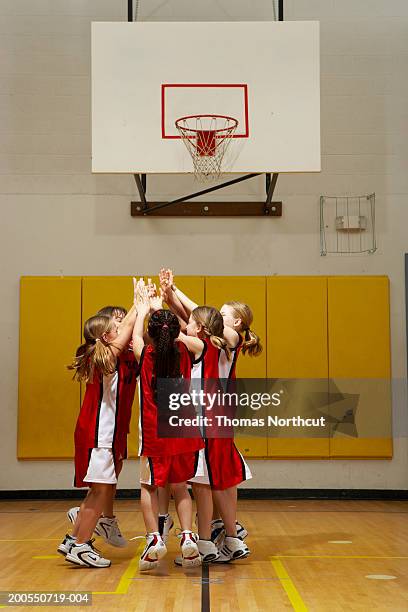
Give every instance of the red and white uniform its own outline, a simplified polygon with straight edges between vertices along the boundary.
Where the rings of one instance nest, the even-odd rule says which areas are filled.
[[[155,350],[152,345],[146,345],[143,349],[139,364],[140,372],[140,386],[139,447],[141,478],[142,483],[158,486],[163,486],[167,483],[175,483],[188,481],[195,473],[198,461],[198,451],[204,447],[203,439],[199,436],[192,438],[163,438],[158,436],[158,426],[159,412],[155,397],[154,380],[154,366]],[[191,357],[186,347],[181,343],[176,343],[180,356],[180,377],[189,379],[191,371]]]
[[[206,412],[207,416],[213,416],[213,426],[206,428],[205,448],[200,454],[196,477],[189,481],[205,484],[210,484],[213,489],[222,490],[232,487],[252,477],[250,470],[244,459],[234,443],[232,428],[230,432],[231,437],[217,438],[217,427],[214,421],[215,414],[227,414],[235,411],[232,409],[221,408]],[[193,363],[191,378],[201,378],[205,380],[204,387],[206,392],[215,392],[220,386],[219,380],[227,379],[227,392],[229,388],[229,382],[235,379],[236,362],[242,345],[241,336],[238,345],[233,349],[231,359],[228,360],[224,350],[214,347],[208,337],[204,341],[204,349],[200,358]],[[224,426],[223,435],[227,434]]]
[[[115,371],[107,377],[95,370],[93,382],[87,384],[85,394],[77,422],[74,436],[75,442],[75,478],[74,483],[76,487],[85,487],[90,482],[102,482],[116,484],[116,464],[127,456],[127,440],[138,371],[137,363],[132,350],[126,349],[118,357]],[[99,471],[98,462],[107,461],[108,456],[112,456],[113,466],[107,466],[101,479],[98,475]],[[109,452],[92,452],[97,449],[108,449]]]

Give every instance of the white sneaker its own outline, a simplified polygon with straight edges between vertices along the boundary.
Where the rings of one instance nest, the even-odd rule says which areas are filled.
[[[103,538],[105,542],[115,547],[127,547],[127,541],[123,536],[120,531],[116,517],[101,517],[98,521],[94,531],[95,534]],[[77,518],[80,508],[78,507],[72,507],[67,513],[68,519],[74,524]]]
[[[182,562],[182,567],[195,567],[201,565],[201,559],[197,543],[198,541],[198,536],[192,532],[187,530],[183,530],[179,536],[180,538],[180,543]]]
[[[234,560],[241,559],[246,557],[250,554],[250,550],[242,540],[238,537],[234,537],[226,536],[224,542],[222,549],[220,551],[219,557],[215,561],[215,563],[227,563]]]
[[[215,561],[219,556],[219,552],[216,545],[210,540],[203,540],[199,539],[197,543],[201,558],[202,563],[209,563]]]
[[[111,561],[102,557],[100,552],[93,547],[93,540],[88,541],[88,542],[80,544],[73,544],[70,550],[66,555],[65,560],[77,565],[98,568],[105,568],[111,566]]]
[[[126,547],[128,543],[121,533],[116,517],[101,517],[98,521],[94,531],[94,533],[102,537],[105,541],[107,543],[115,547]]]
[[[159,559],[163,558],[167,552],[166,546],[159,532],[154,532],[146,534],[146,545],[139,561],[139,567],[140,571],[144,571],[154,569],[157,567]]]
[[[236,522],[237,537],[243,540],[248,536],[248,532],[242,524],[237,521]]]
[[[222,519],[216,519],[211,522],[211,540],[215,543],[219,550],[222,548],[225,537],[225,527]],[[236,525],[237,537],[243,540],[248,536],[248,532],[242,524],[236,521]]]
[[[214,561],[218,558],[219,554],[218,550],[214,543],[209,540],[203,540],[199,539],[197,542],[198,549],[200,554],[202,564],[203,563],[210,563]],[[174,560],[175,565],[179,566],[183,565],[183,556],[177,556]]]
[[[174,522],[172,518],[168,512],[167,514],[163,515],[159,515],[159,532],[165,542],[167,542],[170,530],[174,527]]]
[[[221,519],[211,520],[211,540],[216,546],[219,550],[222,548],[225,536],[225,529],[223,521]]]
[[[67,533],[64,539],[60,544],[57,549],[57,552],[65,556],[65,555],[69,553],[72,546],[76,541],[76,537],[71,536]]]
[[[71,521],[70,522],[74,524],[76,521],[80,508],[81,507],[73,507],[65,514],[67,514],[67,518]]]

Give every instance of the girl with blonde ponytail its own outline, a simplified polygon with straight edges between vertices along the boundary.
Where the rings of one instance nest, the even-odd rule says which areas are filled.
[[[203,562],[226,562],[246,557],[251,553],[243,541],[238,537],[236,519],[236,486],[251,477],[250,470],[234,443],[232,430],[230,437],[215,438],[219,431],[214,417],[212,427],[206,427],[205,449],[201,451],[197,475],[190,480],[197,503],[199,539],[198,545]],[[162,291],[169,306],[185,323],[186,335],[181,333],[179,338],[193,354],[194,358],[190,378],[200,380],[200,385],[210,392],[220,389],[220,379],[227,377],[221,364],[225,361],[230,372],[234,370],[241,338],[233,328],[225,326],[221,313],[215,308],[208,306],[198,306],[175,286],[173,276],[170,270],[161,270],[160,277]],[[223,538],[219,551],[211,535],[211,520],[213,516],[213,499],[223,519],[225,542]]]
[[[108,536],[104,539],[114,546],[126,546],[126,541],[120,533],[115,517],[100,517],[105,509],[111,507],[122,461],[126,456],[126,450],[129,416],[128,412],[129,396],[134,386],[137,373],[136,367],[119,366],[120,355],[129,345],[136,317],[136,311],[133,306],[119,325],[113,317],[101,315],[93,316],[85,322],[83,332],[85,342],[77,349],[75,357],[69,368],[74,371],[74,378],[87,384],[75,431],[75,479],[74,483],[76,487],[89,487],[88,493],[78,512],[75,507],[75,516],[68,516],[74,523],[72,535],[67,535],[58,547],[58,552],[63,555],[67,561],[80,566],[99,568],[111,566],[110,560],[106,559],[93,547],[91,538],[94,531],[98,534]]]
[[[251,308],[245,303],[237,301],[229,301],[224,304],[220,310],[223,317],[224,325],[235,330],[239,334],[243,335],[241,350],[244,356],[247,352],[249,356],[258,356],[263,350],[258,336],[251,328],[253,320],[253,314]]]

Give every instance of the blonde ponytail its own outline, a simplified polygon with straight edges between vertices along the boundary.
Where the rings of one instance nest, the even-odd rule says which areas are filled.
[[[84,327],[84,334],[85,342],[77,349],[76,354],[72,362],[68,367],[69,370],[74,370],[73,378],[81,382],[89,383],[93,381],[95,370],[96,369],[103,375],[107,376],[115,371],[116,365],[116,358],[112,350],[112,345],[103,340],[102,335],[110,330],[112,323],[111,318],[103,315],[98,315],[86,320]]]
[[[247,352],[249,356],[257,356],[262,353],[263,348],[260,342],[260,340],[256,333],[249,328],[244,330],[244,341],[242,345],[242,353],[245,355]]]
[[[228,360],[230,360],[231,356],[231,351],[226,342],[225,339],[215,335],[211,335],[209,336],[211,344],[217,348],[222,349],[225,351]]]
[[[247,353],[251,356],[256,356],[260,355],[263,349],[258,336],[250,327],[253,321],[253,314],[251,309],[246,303],[235,301],[225,302],[225,305],[230,307],[234,310],[234,317],[241,320],[241,326],[238,331],[244,334],[244,340],[242,346],[242,353],[245,354]]]
[[[207,306],[199,306],[193,310],[191,314],[195,321],[202,326],[204,334],[209,337],[211,344],[216,348],[224,350],[229,360],[231,356],[231,352],[223,336],[224,328],[223,317],[217,309]]]

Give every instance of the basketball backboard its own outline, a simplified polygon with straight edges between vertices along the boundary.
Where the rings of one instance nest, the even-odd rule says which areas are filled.
[[[319,22],[294,22],[185,22],[181,23],[143,22],[122,23],[99,22],[92,25],[92,172],[153,173],[184,173],[193,171],[192,162],[175,126],[176,119],[185,115],[206,114],[228,115],[239,120],[229,150],[226,171],[234,173],[251,172],[304,172],[320,170],[320,115]]]

